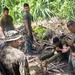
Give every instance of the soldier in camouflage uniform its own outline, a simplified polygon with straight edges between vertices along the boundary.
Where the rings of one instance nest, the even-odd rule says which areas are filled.
[[[14,75],[15,72],[15,75],[20,75],[20,73],[19,73],[19,60],[17,60],[17,55],[20,56],[20,54],[18,54],[18,49],[16,49],[18,47],[19,43],[15,42],[18,41],[21,38],[21,35],[18,34],[13,34],[13,33],[11,33],[12,35],[11,37],[6,37],[5,39],[2,40],[2,39],[0,39],[0,72],[2,72],[3,73],[3,75]],[[17,52],[17,54],[15,54]],[[6,74],[4,74],[5,72]],[[15,36],[14,36],[15,35]],[[15,48],[14,47],[15,47]],[[13,48],[14,48],[14,49]],[[12,50],[11,50],[12,49]],[[15,50],[16,49],[16,50]],[[16,51],[17,50],[17,51]],[[12,52],[11,51],[12,51]],[[23,55],[23,54],[22,54]],[[16,56],[15,55],[16,55]],[[16,59],[16,60],[15,60]]]
[[[57,37],[56,36],[53,40],[53,42],[55,46],[57,52],[60,52],[62,57],[61,56],[61,61],[66,61],[64,60],[68,61],[70,50],[69,52],[70,47],[68,46],[67,45],[65,38],[64,40],[65,37],[61,39],[60,39]]]
[[[40,60],[45,60],[45,59],[50,58],[49,62],[51,62],[54,61],[56,58],[59,58],[59,56],[61,56],[61,61],[67,61],[68,63],[69,53],[70,53],[70,50],[69,51],[70,47],[66,45],[66,40],[64,40],[64,38],[60,39],[60,38],[56,37],[53,38],[53,44],[54,44],[54,48],[55,50],[52,52],[49,53],[50,53],[42,57],[40,57]],[[50,57],[51,57],[51,58]]]
[[[31,23],[32,17],[30,13],[29,12],[29,6],[26,2],[24,5],[24,9],[25,11],[23,17],[23,19],[25,27],[25,35],[26,47],[26,53],[29,54],[33,54],[32,48],[33,50],[32,45],[33,39],[32,30]]]
[[[6,6],[3,10],[3,15],[0,20],[0,26],[2,27],[3,31],[5,31],[14,30],[13,21],[12,17],[9,15],[8,16],[9,10]]]
[[[69,75],[75,75],[75,22],[71,20],[69,22],[68,20],[67,26],[68,28],[72,33],[71,39],[67,39],[67,42],[71,49],[69,59],[69,67],[70,71]]]

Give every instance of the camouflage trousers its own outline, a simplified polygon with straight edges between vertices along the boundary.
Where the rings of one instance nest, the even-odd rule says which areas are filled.
[[[32,48],[33,49],[32,45],[33,41],[33,35],[30,36],[30,37],[25,34],[25,41],[26,43],[25,44],[26,48],[26,52],[24,53],[29,54],[33,54]]]
[[[71,55],[73,54],[70,54],[69,59],[69,73],[70,71],[69,75],[75,75],[75,57],[73,56]]]

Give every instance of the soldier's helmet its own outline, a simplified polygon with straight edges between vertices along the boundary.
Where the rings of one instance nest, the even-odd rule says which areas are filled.
[[[7,42],[14,41],[19,39],[23,36],[20,34],[18,34],[20,33],[15,30],[11,30],[7,32],[4,32],[5,36],[5,37],[4,41]]]

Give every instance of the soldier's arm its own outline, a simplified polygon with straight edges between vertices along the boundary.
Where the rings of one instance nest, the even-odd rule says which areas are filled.
[[[2,39],[6,39],[5,38],[1,25],[0,27],[0,36]]]
[[[2,17],[0,20],[0,35],[2,39],[6,39],[5,38],[2,27]]]
[[[28,15],[27,14],[23,16],[24,22],[25,26],[26,24],[27,35],[30,36],[30,31],[28,25]]]
[[[75,47],[75,42],[73,42],[71,46],[74,47]]]
[[[28,25],[28,20],[24,20],[24,24],[25,23],[28,36],[30,36],[30,33]]]
[[[13,22],[13,18],[10,16],[13,27],[15,29]]]
[[[56,47],[56,51],[62,51],[62,49],[58,47]]]
[[[68,39],[66,40],[68,45],[72,47],[75,47],[75,41],[74,39],[73,43],[71,39]]]

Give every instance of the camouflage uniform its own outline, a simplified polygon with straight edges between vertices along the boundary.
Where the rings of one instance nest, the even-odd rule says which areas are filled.
[[[40,57],[40,60],[45,60],[45,59],[50,58],[49,62],[51,62],[54,61],[56,58],[59,58],[61,56],[61,61],[68,61],[68,58],[69,58],[69,53],[71,52],[69,50],[66,53],[62,53],[61,51],[57,51],[57,52],[55,51],[55,52],[51,52],[49,54],[46,55],[41,57]],[[64,38],[63,39],[60,39],[60,43],[58,47],[62,49],[64,44],[65,45],[66,44],[66,40],[64,40]],[[56,49],[56,45],[55,44],[53,46],[54,49]],[[51,58],[50,57],[51,57]]]
[[[1,17],[0,22],[0,26],[2,27],[3,31],[15,30],[14,29],[14,27],[12,21],[13,23],[13,21],[12,17],[8,15],[7,17],[3,17],[5,16]]]
[[[24,12],[23,19],[23,20],[27,20],[28,22],[28,26],[30,33],[30,37],[27,35],[28,31],[27,33],[26,24],[25,27],[25,32],[24,30],[25,35],[26,47],[26,53],[30,54],[34,53],[32,51],[32,45],[33,39],[32,30],[31,23],[32,17],[30,13]],[[24,22],[24,24],[25,24],[25,23]]]
[[[68,63],[70,51],[69,49],[66,53],[62,53],[61,61],[62,61],[66,60]],[[61,39],[60,39],[62,46],[65,45],[68,47],[67,43],[65,39],[65,37]]]
[[[71,50],[69,58],[69,68],[70,72],[69,75],[75,75],[75,57],[73,55],[72,57],[72,52],[75,52],[75,47],[71,47]],[[72,35],[71,39],[74,44],[75,42],[75,34],[72,34]]]
[[[69,49],[67,52],[63,53],[60,51],[56,51],[60,53],[61,53],[61,58],[60,62],[63,61],[67,61],[68,62],[70,51]],[[65,37],[61,39],[60,38],[60,43],[58,47],[61,49],[63,49],[63,45],[66,45],[67,47],[67,41],[66,43]]]

